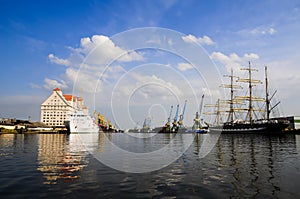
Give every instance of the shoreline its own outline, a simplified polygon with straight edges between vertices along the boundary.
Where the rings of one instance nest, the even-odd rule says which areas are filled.
[[[0,132],[0,135],[13,134],[71,134],[66,130],[53,130],[49,131],[33,131],[17,132],[18,131],[11,132],[7,131],[9,132]],[[277,135],[288,135],[292,134],[296,135],[300,135],[300,129],[293,129],[289,130],[285,130],[281,133]],[[242,133],[239,134],[243,134],[247,135],[248,134]],[[258,136],[261,133],[257,133]],[[274,134],[269,134],[272,135]],[[167,132],[166,134],[168,134]]]
[[[0,135],[11,134],[68,134],[68,131],[64,130],[59,130],[53,131],[53,130],[51,131],[33,131],[17,132],[18,131],[12,132],[0,132]]]

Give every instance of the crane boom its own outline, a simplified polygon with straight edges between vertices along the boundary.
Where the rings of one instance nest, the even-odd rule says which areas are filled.
[[[199,114],[201,118],[203,106],[204,97],[204,95],[203,93],[202,97],[199,109]]]
[[[177,122],[178,118],[179,107],[179,103],[177,106],[177,107],[174,119],[174,122]]]
[[[170,122],[173,108],[173,106],[171,106],[169,115],[168,120],[168,122]]]
[[[185,109],[186,109],[187,100],[185,100],[185,102],[182,113],[180,119],[181,120],[185,119],[184,118]]]

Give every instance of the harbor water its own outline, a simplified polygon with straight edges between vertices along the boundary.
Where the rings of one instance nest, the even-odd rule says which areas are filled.
[[[221,135],[211,151],[204,157],[198,157],[206,135],[200,134],[193,134],[187,135],[193,138],[189,146],[181,154],[179,149],[184,148],[184,134],[150,134],[146,137],[140,134],[134,136],[123,133],[101,133],[93,140],[94,148],[96,145],[97,156],[93,152],[95,148],[91,150],[78,134],[67,135],[63,134],[0,134],[0,198],[81,198],[85,197],[94,198],[239,198],[300,198],[300,135],[278,135],[274,136],[258,135]],[[120,158],[120,153],[113,148],[111,144],[123,150],[143,154],[154,152],[167,146],[169,151],[178,152],[179,157],[169,164],[165,164],[160,168],[147,172],[128,172],[113,168],[101,161],[101,157],[105,157],[123,168],[139,170],[140,164],[135,164],[136,160]],[[147,162],[147,168],[158,165],[160,159],[155,158]],[[169,154],[161,154],[164,158]]]

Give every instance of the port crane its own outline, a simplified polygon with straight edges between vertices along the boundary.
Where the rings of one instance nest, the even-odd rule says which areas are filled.
[[[182,113],[179,117],[178,125],[181,126],[183,126],[183,122],[185,110],[186,108],[187,100],[185,100],[184,106],[182,112]]]
[[[170,108],[170,111],[169,116],[167,122],[165,126],[168,127],[170,127],[171,119],[173,107],[172,105]]]
[[[172,125],[173,123],[171,131],[177,131],[178,129],[178,123],[177,125],[179,110],[179,105],[178,103],[176,110],[176,111],[173,122]]]
[[[193,132],[194,131],[202,128],[201,121],[200,121],[201,119],[200,118],[202,114],[203,104],[204,99],[204,95],[203,93],[201,100],[201,101],[199,109],[199,113],[197,110],[196,115],[194,121],[194,123],[192,127]]]

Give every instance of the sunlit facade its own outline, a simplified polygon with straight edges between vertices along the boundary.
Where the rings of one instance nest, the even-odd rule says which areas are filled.
[[[63,127],[65,122],[68,118],[69,115],[74,109],[78,109],[87,110],[87,106],[86,108],[83,103],[83,99],[81,97],[77,97],[69,94],[63,94],[61,90],[59,88],[55,88],[52,93],[41,105],[41,117],[40,121],[49,126],[62,127]]]

